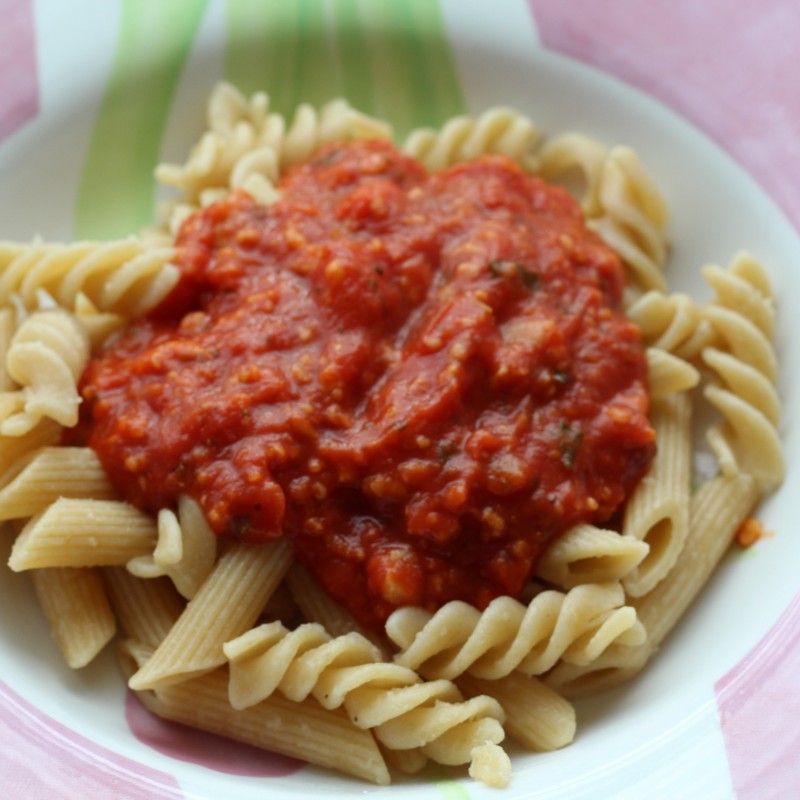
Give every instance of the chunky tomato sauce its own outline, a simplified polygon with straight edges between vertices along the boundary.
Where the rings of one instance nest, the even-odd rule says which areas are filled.
[[[327,147],[281,181],[282,200],[265,210],[241,192],[190,217],[178,237],[182,281],[160,309],[135,324],[93,361],[82,378],[83,419],[78,436],[96,450],[121,496],[147,511],[173,506],[182,493],[196,498],[216,533],[256,544],[283,535],[293,538],[297,558],[363,623],[378,627],[395,607],[412,604],[435,608],[456,597],[482,607],[497,595],[520,593],[546,543],[577,522],[608,520],[647,468],[656,446],[647,415],[646,364],[637,329],[619,312],[624,278],[618,257],[586,228],[574,199],[498,157],[487,157],[428,176],[418,163],[379,141]]]

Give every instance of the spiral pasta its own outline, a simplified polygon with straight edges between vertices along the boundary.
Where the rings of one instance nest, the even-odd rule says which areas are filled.
[[[649,291],[637,299],[626,311],[629,318],[637,324],[641,331],[643,339],[650,347],[667,352],[686,361],[697,360],[702,349],[710,345],[714,339],[714,330],[709,321],[704,316],[700,306],[689,296],[681,293],[666,294],[659,291]]]
[[[148,579],[169,575],[180,594],[187,599],[192,599],[211,572],[217,559],[217,539],[196,502],[183,495],[180,500],[177,514],[169,509],[162,509],[158,516],[158,542],[152,554],[138,557],[127,563],[128,570],[137,577]]]
[[[495,154],[509,156],[531,172],[539,165],[535,153],[540,137],[539,131],[531,120],[513,109],[495,106],[475,118],[463,116],[453,118],[440,130],[421,128],[411,132],[402,145],[403,151],[421,161],[430,172],[485,154]]]
[[[464,701],[456,686],[448,681],[424,682],[415,671],[401,665],[382,661],[380,651],[356,632],[333,638],[317,623],[307,623],[290,632],[279,622],[264,624],[223,645],[230,667],[230,699],[233,707],[243,709],[262,701],[277,691],[295,702],[302,702],[311,695],[326,709],[344,708],[355,725],[373,730],[377,739],[390,749],[404,750],[421,747],[424,753],[437,762],[456,765],[472,762],[481,748],[498,744],[504,739],[502,709],[497,701],[483,695]]]
[[[774,321],[773,299],[763,268],[749,255],[740,253],[727,270],[712,266],[703,270],[705,278],[716,290],[718,297],[704,308],[704,316],[714,328],[719,344],[702,350],[702,359],[716,379],[704,392],[707,400],[723,414],[724,422],[713,425],[707,432],[708,441],[724,475],[734,475],[741,471],[754,476],[763,490],[771,489],[782,481],[785,470],[783,453],[777,428],[780,414],[780,402],[775,384],[777,373],[777,360],[771,338]],[[745,296],[747,300],[739,304],[738,299]]]
[[[191,209],[214,201],[231,188],[244,188],[258,201],[268,204],[278,197],[274,184],[284,170],[309,158],[322,144],[362,137],[390,138],[391,130],[386,123],[359,112],[343,99],[334,99],[318,110],[308,104],[299,105],[290,123],[277,112],[270,112],[268,95],[259,92],[249,99],[229,84],[220,83],[213,92],[208,105],[208,128],[183,165],[163,164],[156,169],[156,179],[163,184],[179,190],[177,205],[167,206],[163,215],[173,230]]]
[[[16,294],[28,310],[38,308],[42,289],[46,292],[64,309],[74,310],[81,295],[89,299],[97,310],[123,315],[128,319],[141,315],[155,306],[174,286],[178,278],[178,270],[170,263],[176,253],[172,247],[151,248],[135,236],[124,240],[105,242],[84,241],[67,244],[43,244],[35,242],[13,249],[0,250],[0,304],[8,304]]]
[[[480,678],[497,679],[517,670],[528,675],[541,675],[560,660],[581,664],[592,662],[613,642],[623,645],[636,645],[642,642],[644,633],[633,608],[624,605],[625,595],[619,583],[582,584],[565,593],[549,590],[539,593],[528,606],[508,597],[495,598],[482,612],[460,601],[450,602],[433,614],[422,609],[407,607],[395,611],[386,623],[387,636],[401,649],[395,660],[403,666],[423,670],[429,677],[453,679],[466,672]]]
[[[4,416],[0,425],[0,433],[9,436],[19,436],[32,430],[44,416],[66,426],[72,426],[77,423],[80,398],[77,388],[77,381],[88,360],[89,354],[89,341],[85,331],[72,315],[60,308],[32,313],[20,326],[11,341],[6,357],[7,374],[22,388],[2,396]]]
[[[644,168],[635,152],[627,147],[609,148],[582,134],[568,133],[553,139],[544,146],[541,155],[541,173],[545,178],[569,184],[579,183],[579,197],[589,224],[621,257],[628,269],[630,282],[627,305],[633,302],[633,297],[649,290],[665,291],[666,285],[662,270],[667,251],[666,228],[668,217],[667,207],[654,181]]]

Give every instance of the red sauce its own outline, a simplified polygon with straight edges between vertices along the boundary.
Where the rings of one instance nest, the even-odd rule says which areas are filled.
[[[149,512],[174,505],[182,492],[198,500],[215,532],[256,544],[285,534],[293,538],[297,557],[363,623],[377,627],[395,607],[414,603],[433,609],[456,597],[483,607],[495,596],[520,592],[545,544],[578,521],[606,521],[647,468],[654,451],[654,433],[647,419],[646,366],[638,331],[619,311],[624,276],[617,256],[585,227],[579,207],[567,193],[524,174],[505,158],[487,157],[432,175],[388,144],[376,141],[329,147],[282,179],[282,201],[265,210],[241,192],[190,217],[179,235],[181,283],[159,310],[137,322],[90,364],[80,386],[86,401],[79,436],[96,450],[121,496]]]

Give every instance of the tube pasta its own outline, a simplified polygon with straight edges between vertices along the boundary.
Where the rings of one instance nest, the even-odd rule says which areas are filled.
[[[704,392],[708,401],[722,413],[725,422],[712,426],[707,433],[707,438],[724,474],[733,475],[743,471],[754,476],[763,489],[771,489],[782,481],[785,470],[782,448],[777,429],[780,412],[780,403],[775,385],[777,373],[777,359],[770,337],[773,327],[772,294],[762,267],[748,254],[740,254],[726,271],[713,266],[704,269],[704,276],[717,290],[717,298],[704,309],[704,314],[718,335],[718,345],[702,350],[702,359],[716,379]],[[726,305],[744,295],[749,296],[747,302],[733,308]]]
[[[143,580],[136,578],[124,567],[107,567],[101,570],[108,598],[120,628],[124,635],[154,649],[162,642],[177,621],[185,607],[185,603],[170,580],[166,577]]]
[[[563,589],[569,589],[581,584],[610,582],[619,580],[635,569],[648,554],[649,545],[633,536],[623,536],[616,532],[587,524],[582,524],[574,527],[549,546],[540,559],[536,568],[536,576]]]
[[[90,448],[49,446],[41,449],[13,480],[0,491],[0,520],[16,519],[33,516],[43,511],[61,497],[112,500],[117,496],[95,453]]]
[[[72,315],[61,309],[34,312],[22,322],[11,341],[5,360],[7,374],[21,387],[18,391],[4,394],[5,417],[0,424],[0,431],[3,435],[18,436],[28,432],[44,417],[48,417],[65,426],[73,426],[77,423],[80,398],[77,388],[77,381],[89,358],[89,341],[85,331]]]
[[[274,752],[294,757],[381,785],[390,784],[389,771],[370,731],[354,726],[344,712],[326,710],[312,699],[299,703],[275,695],[245,710],[233,709],[228,700],[228,675],[221,669],[174,685],[161,685],[151,690],[138,692],[137,696],[150,711],[158,716]],[[144,645],[128,640],[121,645],[119,654],[123,674],[129,678],[150,659],[152,651]]]
[[[77,669],[84,667],[110,642],[116,631],[115,619],[108,602],[99,571],[89,568],[56,567],[49,569],[32,570],[33,585],[41,608],[47,619],[58,647],[66,663],[70,668]]]
[[[467,674],[460,676],[455,683],[468,697],[483,694],[496,698],[503,708],[506,716],[504,726],[508,734],[529,750],[539,752],[549,752],[563,747],[573,742],[577,726],[575,709],[570,702],[536,678],[513,672],[497,681],[483,680]]]
[[[139,690],[176,682],[210,671],[226,662],[222,643],[242,634],[253,625],[274,589],[282,580],[291,562],[291,546],[287,540],[283,539],[259,547],[232,546],[222,557],[151,658],[130,680],[130,689]]]
[[[457,765],[472,762],[474,750],[501,742],[504,737],[502,725],[503,712],[498,702],[482,695],[465,702],[456,687],[448,681],[423,682],[416,672],[400,665],[381,661],[381,652],[356,632],[333,638],[319,624],[309,623],[291,632],[276,622],[263,625],[226,644],[224,649],[230,663],[230,700],[233,708],[245,708],[261,701],[277,690],[297,703],[311,696],[327,709],[343,707],[355,726],[373,729],[376,738],[388,748],[402,750],[418,748],[438,763]]]
[[[48,418],[43,418],[36,426],[26,433],[19,436],[8,437],[0,435],[0,487],[4,487],[12,481],[38,452],[40,448],[55,444],[58,440],[62,429],[59,424]]]
[[[509,597],[496,598],[482,612],[460,601],[448,603],[434,614],[417,608],[400,608],[392,614],[386,624],[387,635],[402,650],[394,659],[401,665],[420,670],[431,677],[453,680],[466,671],[479,678],[499,679],[517,670],[527,675],[537,675],[546,672],[560,659],[573,663],[584,664],[593,661],[614,641],[633,646],[642,643],[644,632],[633,608],[624,605],[624,593],[619,583],[579,585],[566,593],[549,590],[541,592],[527,606]]]
[[[538,161],[535,152],[541,135],[532,120],[512,109],[501,107],[494,107],[475,118],[464,116],[452,118],[441,130],[421,128],[411,132],[402,145],[403,151],[421,161],[429,171],[434,171],[456,163],[469,160],[484,154],[495,154],[508,156],[530,171],[535,171]]]
[[[630,596],[636,597],[647,593],[669,572],[681,552],[688,534],[691,469],[691,403],[686,393],[678,393],[654,401],[651,410],[651,421],[656,431],[658,450],[649,471],[639,483],[626,504],[622,529],[624,535],[646,542],[649,549],[646,557],[623,578],[623,585]]]
[[[329,596],[304,568],[295,562],[287,573],[286,582],[295,601],[301,610],[306,621],[319,623],[330,635],[339,636],[353,632],[357,633],[367,639],[382,652],[385,648],[385,643],[375,634],[362,626],[343,608],[333,600]]]
[[[21,531],[14,543],[8,564],[13,571],[20,571],[37,568],[65,566],[78,567],[124,564],[131,558],[152,550],[156,538],[155,524],[151,518],[126,503],[110,500],[60,498],[40,514],[32,518]]]

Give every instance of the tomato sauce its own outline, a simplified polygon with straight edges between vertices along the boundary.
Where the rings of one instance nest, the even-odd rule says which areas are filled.
[[[638,331],[620,312],[623,276],[618,256],[585,226],[579,206],[566,192],[525,174],[503,157],[486,157],[427,176],[420,164],[385,142],[366,141],[328,147],[281,180],[281,201],[266,209],[241,192],[190,217],[178,236],[181,281],[162,307],[138,321],[91,362],[82,379],[83,414],[76,438],[94,447],[123,498],[153,513],[187,493],[199,503],[216,533],[256,544],[284,535],[293,538],[297,559],[361,622],[378,628],[395,607],[412,604],[434,609],[456,597],[482,607],[497,595],[520,593],[546,543],[580,521],[601,522],[611,517],[649,465],[656,444],[647,416],[646,363]]]

